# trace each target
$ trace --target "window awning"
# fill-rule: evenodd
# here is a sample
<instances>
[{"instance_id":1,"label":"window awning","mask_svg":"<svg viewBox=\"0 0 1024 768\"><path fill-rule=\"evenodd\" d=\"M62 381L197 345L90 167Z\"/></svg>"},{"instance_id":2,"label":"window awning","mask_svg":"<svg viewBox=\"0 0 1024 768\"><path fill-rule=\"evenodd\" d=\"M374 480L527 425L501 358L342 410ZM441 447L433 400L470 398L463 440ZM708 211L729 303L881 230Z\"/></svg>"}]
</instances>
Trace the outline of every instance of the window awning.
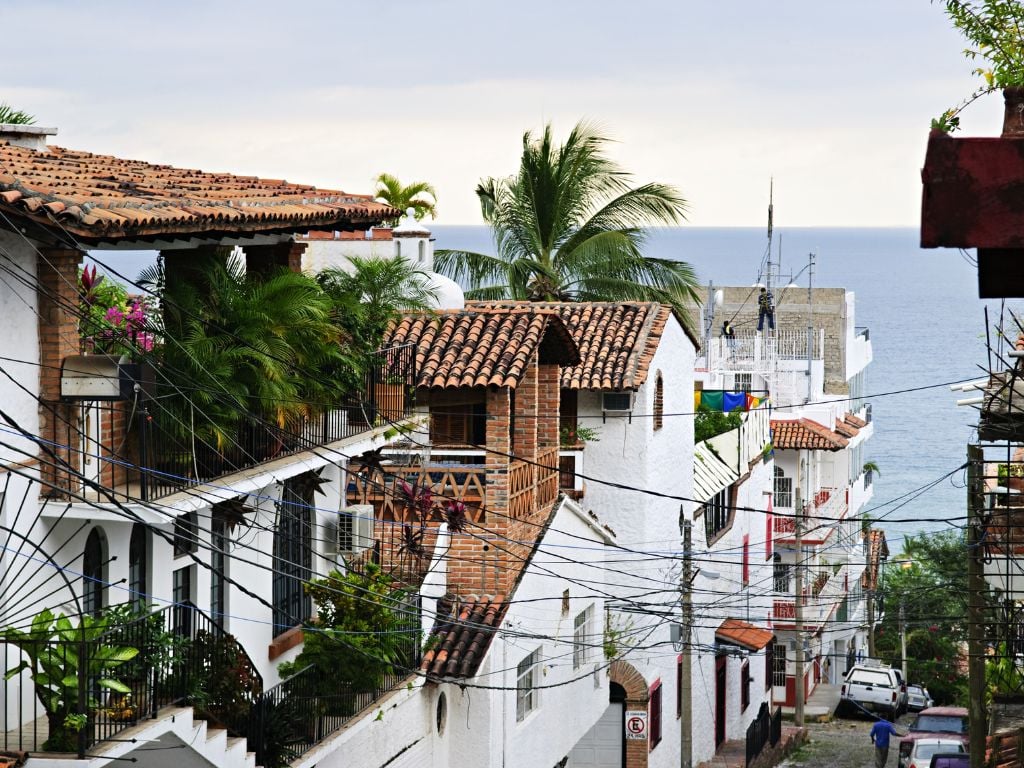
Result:
<instances>
[{"instance_id":1,"label":"window awning","mask_svg":"<svg viewBox=\"0 0 1024 768\"><path fill-rule=\"evenodd\" d=\"M772 630L763 628L741 620L728 618L716 629L716 641L736 645L751 651L756 652L761 650L771 643L775 635Z\"/></svg>"}]
</instances>

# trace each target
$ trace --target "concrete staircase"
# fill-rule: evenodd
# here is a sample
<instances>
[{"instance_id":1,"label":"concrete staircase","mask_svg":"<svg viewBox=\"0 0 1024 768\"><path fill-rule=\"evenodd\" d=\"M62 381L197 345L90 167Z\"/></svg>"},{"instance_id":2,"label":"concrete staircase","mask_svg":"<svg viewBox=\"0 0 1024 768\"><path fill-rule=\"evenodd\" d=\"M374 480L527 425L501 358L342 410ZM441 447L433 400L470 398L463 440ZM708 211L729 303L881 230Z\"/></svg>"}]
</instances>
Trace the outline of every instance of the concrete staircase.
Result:
<instances>
[{"instance_id":1,"label":"concrete staircase","mask_svg":"<svg viewBox=\"0 0 1024 768\"><path fill-rule=\"evenodd\" d=\"M117 740L97 744L90 751L90 757L83 760L51 758L33 755L26 763L25 768L93 768L114 767L127 758L137 758L138 765L147 765L145 748L183 746L216 768L257 768L255 754L248 751L246 739L229 737L226 730L211 726L204 720L196 718L191 707L165 707L159 711L156 718L142 722L117 734ZM194 765L196 761L180 760L183 765Z\"/></svg>"}]
</instances>

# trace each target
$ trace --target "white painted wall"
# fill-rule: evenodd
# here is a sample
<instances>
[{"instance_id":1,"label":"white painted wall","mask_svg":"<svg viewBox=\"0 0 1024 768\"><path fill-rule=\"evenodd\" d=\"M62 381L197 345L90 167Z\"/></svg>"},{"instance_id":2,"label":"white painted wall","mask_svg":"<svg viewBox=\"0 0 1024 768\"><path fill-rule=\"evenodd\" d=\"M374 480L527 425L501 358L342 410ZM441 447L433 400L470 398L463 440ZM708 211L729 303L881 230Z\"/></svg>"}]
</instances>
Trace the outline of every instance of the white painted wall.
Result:
<instances>
[{"instance_id":1,"label":"white painted wall","mask_svg":"<svg viewBox=\"0 0 1024 768\"><path fill-rule=\"evenodd\" d=\"M4 372L14 379L15 384L5 375L0 377L0 407L29 433L38 434L39 428L38 405L35 399L39 391L39 376L38 305L37 294L32 285L36 277L36 253L26 240L13 233L0 231L0 262L4 263L0 275L0 316L3 320L3 332L0 336L0 354L5 358L0 364ZM32 442L19 436L6 422L0 424L0 442L9 445L0 445L0 464L23 461L35 457L36 449ZM11 272L30 284L26 286L12 277Z\"/></svg>"}]
</instances>

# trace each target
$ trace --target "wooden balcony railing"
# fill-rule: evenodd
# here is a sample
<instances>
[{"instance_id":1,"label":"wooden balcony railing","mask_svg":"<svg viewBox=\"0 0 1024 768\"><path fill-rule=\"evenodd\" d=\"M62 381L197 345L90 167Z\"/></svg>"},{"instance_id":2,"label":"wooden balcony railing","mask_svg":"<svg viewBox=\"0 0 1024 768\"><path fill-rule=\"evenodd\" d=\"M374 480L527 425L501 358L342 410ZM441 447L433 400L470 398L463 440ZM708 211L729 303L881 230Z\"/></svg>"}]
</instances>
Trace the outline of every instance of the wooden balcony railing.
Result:
<instances>
[{"instance_id":1,"label":"wooden balcony railing","mask_svg":"<svg viewBox=\"0 0 1024 768\"><path fill-rule=\"evenodd\" d=\"M474 523L482 523L486 518L486 470L483 464L460 465L388 466L383 477L378 473L371 477L355 472L351 473L346 498L347 504L373 504L377 519L396 522L419 522L410 518L410 513L401 493L396 486L400 480L423 487L428 486L439 503L454 500L462 501L466 506L467 518Z\"/></svg>"},{"instance_id":2,"label":"wooden balcony railing","mask_svg":"<svg viewBox=\"0 0 1024 768\"><path fill-rule=\"evenodd\" d=\"M534 512L545 508L556 500L559 492L559 448L555 446L542 449L538 452L536 462L513 461L509 469L509 516L516 520L532 516Z\"/></svg>"}]
</instances>

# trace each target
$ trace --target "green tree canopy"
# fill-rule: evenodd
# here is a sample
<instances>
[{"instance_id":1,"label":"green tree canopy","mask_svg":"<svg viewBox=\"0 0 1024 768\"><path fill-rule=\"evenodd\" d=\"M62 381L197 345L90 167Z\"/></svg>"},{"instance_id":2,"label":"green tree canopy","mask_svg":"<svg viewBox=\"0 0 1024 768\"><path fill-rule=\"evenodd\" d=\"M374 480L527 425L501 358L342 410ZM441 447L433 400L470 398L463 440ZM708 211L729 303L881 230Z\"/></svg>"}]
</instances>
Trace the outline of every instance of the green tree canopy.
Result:
<instances>
[{"instance_id":1,"label":"green tree canopy","mask_svg":"<svg viewBox=\"0 0 1024 768\"><path fill-rule=\"evenodd\" d=\"M944 0L943 4L946 14L969 43L962 53L971 61L978 63L973 73L983 77L983 84L963 102L932 121L932 126L948 132L956 129L959 124L958 113L979 97L997 89L1024 85L1024 7L1019 0Z\"/></svg>"},{"instance_id":2,"label":"green tree canopy","mask_svg":"<svg viewBox=\"0 0 1024 768\"><path fill-rule=\"evenodd\" d=\"M411 206L414 210L417 218L421 219L428 214L433 220L437 214L436 202L437 196L435 189L431 184L423 181L413 182L404 186L397 177L386 173L382 173L375 179L377 186L374 194L376 198L397 208L404 213ZM390 224L397 224L397 220L392 220Z\"/></svg>"},{"instance_id":3,"label":"green tree canopy","mask_svg":"<svg viewBox=\"0 0 1024 768\"><path fill-rule=\"evenodd\" d=\"M562 145L555 143L549 123L539 138L525 132L519 171L510 177L482 179L476 190L485 222L491 227L496 251L494 255L444 249L436 252L435 268L468 286L467 297L479 299L509 299L543 301L658 301L671 304L685 317L684 303L697 303L696 276L689 263L643 255L648 226L677 224L684 220L687 203L675 188L658 182L632 186L632 177L605 154L610 140L591 125L581 121L572 130Z\"/></svg>"},{"instance_id":4,"label":"green tree canopy","mask_svg":"<svg viewBox=\"0 0 1024 768\"><path fill-rule=\"evenodd\" d=\"M967 681L965 669L960 662L965 654L967 599L967 553L965 535L960 531L948 531L935 534L922 534L906 538L903 552L886 564L880 584L883 606L882 626L876 631L876 653L885 661L899 668L901 657L899 612L902 604L907 635L908 682L925 684L937 704L960 704L966 701Z\"/></svg>"}]
</instances>

